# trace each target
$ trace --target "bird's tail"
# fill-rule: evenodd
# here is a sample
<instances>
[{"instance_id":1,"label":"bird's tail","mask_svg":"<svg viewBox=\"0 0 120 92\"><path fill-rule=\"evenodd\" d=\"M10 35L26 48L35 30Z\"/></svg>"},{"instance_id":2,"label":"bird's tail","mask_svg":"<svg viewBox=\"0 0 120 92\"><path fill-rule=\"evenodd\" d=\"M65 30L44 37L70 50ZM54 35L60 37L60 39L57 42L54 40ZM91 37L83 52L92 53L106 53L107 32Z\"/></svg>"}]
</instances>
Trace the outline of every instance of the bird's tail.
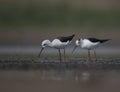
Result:
<instances>
[{"instance_id":1,"label":"bird's tail","mask_svg":"<svg viewBox=\"0 0 120 92\"><path fill-rule=\"evenodd\" d=\"M73 35L69 36L70 40L72 40L75 35L74 33Z\"/></svg>"},{"instance_id":2,"label":"bird's tail","mask_svg":"<svg viewBox=\"0 0 120 92\"><path fill-rule=\"evenodd\" d=\"M112 39L105 39L100 41L102 43L103 43Z\"/></svg>"}]
</instances>

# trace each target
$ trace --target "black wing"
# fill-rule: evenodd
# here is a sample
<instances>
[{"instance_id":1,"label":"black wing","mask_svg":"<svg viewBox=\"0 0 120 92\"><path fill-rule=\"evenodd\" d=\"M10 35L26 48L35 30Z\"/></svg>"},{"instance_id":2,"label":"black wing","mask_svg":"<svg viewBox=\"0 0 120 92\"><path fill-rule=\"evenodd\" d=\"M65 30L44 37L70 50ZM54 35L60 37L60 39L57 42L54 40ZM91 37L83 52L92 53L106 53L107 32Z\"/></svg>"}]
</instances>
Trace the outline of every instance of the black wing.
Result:
<instances>
[{"instance_id":1,"label":"black wing","mask_svg":"<svg viewBox=\"0 0 120 92\"><path fill-rule=\"evenodd\" d=\"M92 42L98 42L102 43L110 40L111 39L103 39L103 40L95 38L86 38Z\"/></svg>"},{"instance_id":2,"label":"black wing","mask_svg":"<svg viewBox=\"0 0 120 92\"><path fill-rule=\"evenodd\" d=\"M65 37L61 36L62 37L57 37L57 39L58 39L62 42L64 42L71 41L75 35L73 33L73 35Z\"/></svg>"}]
</instances>

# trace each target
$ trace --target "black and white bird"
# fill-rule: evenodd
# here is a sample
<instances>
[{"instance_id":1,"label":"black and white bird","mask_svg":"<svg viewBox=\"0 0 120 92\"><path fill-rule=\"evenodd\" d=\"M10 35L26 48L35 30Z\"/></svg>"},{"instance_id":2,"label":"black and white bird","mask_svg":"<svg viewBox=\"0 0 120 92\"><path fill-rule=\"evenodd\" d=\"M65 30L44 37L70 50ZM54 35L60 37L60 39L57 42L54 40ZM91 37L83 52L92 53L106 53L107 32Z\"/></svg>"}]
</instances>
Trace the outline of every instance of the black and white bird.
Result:
<instances>
[{"instance_id":1,"label":"black and white bird","mask_svg":"<svg viewBox=\"0 0 120 92\"><path fill-rule=\"evenodd\" d=\"M75 43L76 45L73 50L72 53L75 51L76 47L80 46L82 49L87 49L88 51L88 60L91 61L90 50L94 50L95 61L96 59L97 61L95 49L101 44L105 42L111 40L109 39L104 39L90 38L83 38L85 39L82 38L77 40L76 41Z\"/></svg>"},{"instance_id":2,"label":"black and white bird","mask_svg":"<svg viewBox=\"0 0 120 92\"><path fill-rule=\"evenodd\" d=\"M39 58L44 48L48 46L49 47L55 48L58 49L60 60L61 62L61 53L60 49L64 49L64 61L65 59L65 48L70 44L72 40L75 35L73 33L73 35L65 37L62 36L58 37L51 41L49 40L44 40L42 43L42 47L38 56Z\"/></svg>"}]
</instances>

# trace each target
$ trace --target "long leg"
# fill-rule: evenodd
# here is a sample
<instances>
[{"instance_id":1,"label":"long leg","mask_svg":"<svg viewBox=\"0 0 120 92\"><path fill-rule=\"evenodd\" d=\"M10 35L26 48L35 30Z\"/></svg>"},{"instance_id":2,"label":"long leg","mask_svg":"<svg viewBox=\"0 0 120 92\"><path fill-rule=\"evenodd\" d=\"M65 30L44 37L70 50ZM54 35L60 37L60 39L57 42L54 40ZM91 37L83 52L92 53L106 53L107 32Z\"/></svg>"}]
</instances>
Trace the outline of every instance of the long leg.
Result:
<instances>
[{"instance_id":1,"label":"long leg","mask_svg":"<svg viewBox=\"0 0 120 92\"><path fill-rule=\"evenodd\" d=\"M88 50L88 61L91 61L90 50Z\"/></svg>"},{"instance_id":2,"label":"long leg","mask_svg":"<svg viewBox=\"0 0 120 92\"><path fill-rule=\"evenodd\" d=\"M58 49L59 53L60 61L61 63L61 54L60 49Z\"/></svg>"},{"instance_id":3,"label":"long leg","mask_svg":"<svg viewBox=\"0 0 120 92\"><path fill-rule=\"evenodd\" d=\"M65 50L64 48L64 61L66 61L66 57Z\"/></svg>"},{"instance_id":4,"label":"long leg","mask_svg":"<svg viewBox=\"0 0 120 92\"><path fill-rule=\"evenodd\" d=\"M94 49L94 53L95 61L97 61L96 53Z\"/></svg>"}]
</instances>

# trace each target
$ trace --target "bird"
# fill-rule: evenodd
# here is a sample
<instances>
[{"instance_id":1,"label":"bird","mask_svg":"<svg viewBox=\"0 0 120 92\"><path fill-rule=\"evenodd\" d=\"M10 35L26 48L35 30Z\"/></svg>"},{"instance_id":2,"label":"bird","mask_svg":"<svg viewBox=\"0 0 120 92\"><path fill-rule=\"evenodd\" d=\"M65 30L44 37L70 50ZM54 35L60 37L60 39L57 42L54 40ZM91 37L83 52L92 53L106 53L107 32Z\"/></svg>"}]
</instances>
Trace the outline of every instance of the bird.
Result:
<instances>
[{"instance_id":1,"label":"bird","mask_svg":"<svg viewBox=\"0 0 120 92\"><path fill-rule=\"evenodd\" d=\"M57 37L51 41L49 40L43 40L41 46L42 44L42 47L38 55L38 57L40 57L42 52L43 51L45 47L49 47L53 48L58 49L60 61L61 63L61 49L64 49L64 61L66 57L65 56L65 48L70 44L72 40L75 35L75 34L72 35L68 36L64 37L64 36Z\"/></svg>"},{"instance_id":2,"label":"bird","mask_svg":"<svg viewBox=\"0 0 120 92\"><path fill-rule=\"evenodd\" d=\"M94 54L95 60L96 62L97 60L95 49L98 47L100 46L98 45L102 45L101 44L110 40L112 39L104 39L90 38L80 38L76 40L75 43L76 45L73 50L72 53L75 51L76 47L80 46L82 49L87 49L88 51L88 61L91 61L91 57L90 52L92 50L94 50Z\"/></svg>"}]
</instances>

